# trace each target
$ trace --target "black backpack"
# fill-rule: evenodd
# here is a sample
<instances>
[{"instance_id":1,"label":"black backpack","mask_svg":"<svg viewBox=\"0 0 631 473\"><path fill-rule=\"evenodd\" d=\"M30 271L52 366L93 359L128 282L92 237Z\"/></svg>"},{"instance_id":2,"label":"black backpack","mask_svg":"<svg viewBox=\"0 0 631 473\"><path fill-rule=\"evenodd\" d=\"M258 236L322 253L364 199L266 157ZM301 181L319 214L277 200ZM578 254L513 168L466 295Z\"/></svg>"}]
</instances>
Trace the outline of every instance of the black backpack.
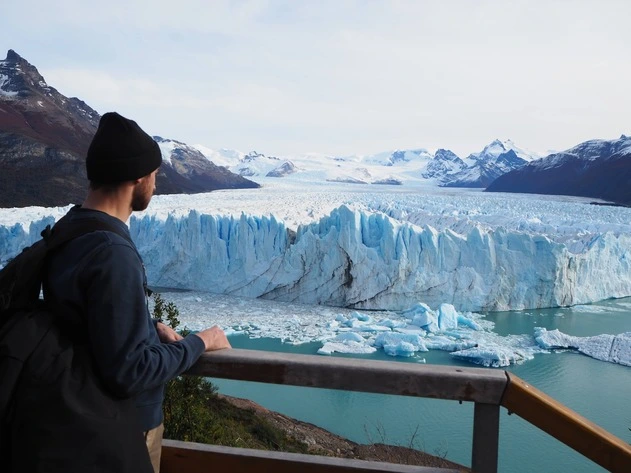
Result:
<instances>
[{"instance_id":1,"label":"black backpack","mask_svg":"<svg viewBox=\"0 0 631 473\"><path fill-rule=\"evenodd\" d=\"M153 471L133 400L116 398L105 389L95 372L89 346L74 341L75 337L65 332L40 296L46 269L46 256L72 239L93 231L104 230L120 234L117 229L99 221L70 222L63 218L51 229L49 225L42 233L43 239L25 249L0 271L0 454L1 470L16 473L36 472L57 473L101 472L114 473L149 473Z\"/></svg>"}]
</instances>

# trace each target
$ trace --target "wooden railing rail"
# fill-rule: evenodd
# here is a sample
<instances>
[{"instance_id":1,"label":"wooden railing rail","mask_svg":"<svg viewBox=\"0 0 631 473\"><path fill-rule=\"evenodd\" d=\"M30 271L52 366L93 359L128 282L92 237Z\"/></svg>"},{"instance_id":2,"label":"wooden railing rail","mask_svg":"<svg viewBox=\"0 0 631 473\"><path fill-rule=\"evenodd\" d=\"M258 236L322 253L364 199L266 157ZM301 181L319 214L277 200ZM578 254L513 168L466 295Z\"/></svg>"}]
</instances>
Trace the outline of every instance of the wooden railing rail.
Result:
<instances>
[{"instance_id":1,"label":"wooden railing rail","mask_svg":"<svg viewBox=\"0 0 631 473\"><path fill-rule=\"evenodd\" d=\"M405 363L267 352L253 350L231 349L204 354L187 374L200 376L279 384L452 400L474 402L472 470L477 473L497 473L499 429L499 408L503 406L551 435L610 471L631 473L631 446L508 372L493 369ZM323 468L315 471L327 471Z\"/></svg>"},{"instance_id":2,"label":"wooden railing rail","mask_svg":"<svg viewBox=\"0 0 631 473\"><path fill-rule=\"evenodd\" d=\"M581 454L610 471L631 473L631 445L627 443L585 418L570 409L518 377L507 372L509 382L501 405L562 442Z\"/></svg>"},{"instance_id":3,"label":"wooden railing rail","mask_svg":"<svg viewBox=\"0 0 631 473\"><path fill-rule=\"evenodd\" d=\"M191 443L169 440L164 440L162 452L161 473L195 473L234 472L305 473L460 473L461 470L403 465L389 463L312 455L258 450Z\"/></svg>"}]
</instances>

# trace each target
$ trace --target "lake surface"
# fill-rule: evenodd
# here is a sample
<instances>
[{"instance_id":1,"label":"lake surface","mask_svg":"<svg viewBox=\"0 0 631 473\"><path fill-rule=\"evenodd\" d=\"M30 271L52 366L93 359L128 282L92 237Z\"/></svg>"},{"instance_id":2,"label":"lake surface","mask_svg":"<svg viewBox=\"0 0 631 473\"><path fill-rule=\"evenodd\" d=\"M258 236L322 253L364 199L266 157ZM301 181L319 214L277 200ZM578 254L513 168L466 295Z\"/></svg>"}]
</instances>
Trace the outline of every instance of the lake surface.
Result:
<instances>
[{"instance_id":1,"label":"lake surface","mask_svg":"<svg viewBox=\"0 0 631 473\"><path fill-rule=\"evenodd\" d=\"M382 442L419 448L470 466L472 434L473 404L447 401L286 386L213 379L222 393L250 399L270 409L319 426L357 442ZM631 368L596 360L573 351L536 354L534 359L506 369L622 439L631 442ZM487 319L495 323L494 331L501 335L518 334L533 334L534 327L557 328L562 332L577 336L621 333L631 331L631 297L572 308L485 313ZM499 472L595 472L606 471L515 415L510 415L502 408L500 422ZM276 338L251 338L240 335L230 337L234 347L270 351L315 354L322 343L287 344ZM455 359L445 351L430 351L411 358L393 358L379 351L370 355L336 355L378 360L417 363L422 357L428 363L464 366L476 366ZM188 317L183 313L182 319L185 324ZM314 312L323 308L313 307Z\"/></svg>"}]
</instances>

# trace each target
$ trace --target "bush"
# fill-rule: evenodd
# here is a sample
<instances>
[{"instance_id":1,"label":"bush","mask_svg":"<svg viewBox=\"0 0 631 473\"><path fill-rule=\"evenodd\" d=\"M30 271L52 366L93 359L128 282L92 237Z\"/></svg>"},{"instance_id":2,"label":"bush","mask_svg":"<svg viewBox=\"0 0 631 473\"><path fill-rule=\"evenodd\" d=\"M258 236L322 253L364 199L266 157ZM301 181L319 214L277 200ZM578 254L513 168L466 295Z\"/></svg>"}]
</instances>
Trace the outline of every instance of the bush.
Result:
<instances>
[{"instance_id":1,"label":"bush","mask_svg":"<svg viewBox=\"0 0 631 473\"><path fill-rule=\"evenodd\" d=\"M165 390L165 398L163 406L165 431L165 438L194 442L209 443L207 434L212 428L213 418L209 415L207 407L215 395L217 390L215 386L203 378L195 376L180 376L167 383ZM154 305L153 314L154 318L177 330L180 324L178 310L174 303L165 301L158 293L154 293ZM180 333L185 337L190 331L186 329Z\"/></svg>"}]
</instances>

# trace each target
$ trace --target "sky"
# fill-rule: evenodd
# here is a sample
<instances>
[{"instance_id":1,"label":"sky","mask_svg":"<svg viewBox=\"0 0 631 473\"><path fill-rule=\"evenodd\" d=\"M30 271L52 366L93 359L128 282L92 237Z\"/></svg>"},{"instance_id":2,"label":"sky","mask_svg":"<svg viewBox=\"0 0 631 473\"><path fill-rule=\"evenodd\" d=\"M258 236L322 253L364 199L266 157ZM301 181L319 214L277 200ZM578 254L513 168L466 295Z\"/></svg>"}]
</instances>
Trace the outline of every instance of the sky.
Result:
<instances>
[{"instance_id":1,"label":"sky","mask_svg":"<svg viewBox=\"0 0 631 473\"><path fill-rule=\"evenodd\" d=\"M448 148L463 158L496 139L511 139L520 147L539 152L566 149L591 138L612 139L631 132L631 2L624 0L445 0L441 1L353 0L137 0L93 2L82 0L22 0L3 3L0 18L0 59L11 48L39 69L48 84L67 96L80 98L101 114L113 110L137 121L148 133L216 149L227 148L283 156L317 153L333 155L362 155L397 149Z\"/></svg>"}]
</instances>

